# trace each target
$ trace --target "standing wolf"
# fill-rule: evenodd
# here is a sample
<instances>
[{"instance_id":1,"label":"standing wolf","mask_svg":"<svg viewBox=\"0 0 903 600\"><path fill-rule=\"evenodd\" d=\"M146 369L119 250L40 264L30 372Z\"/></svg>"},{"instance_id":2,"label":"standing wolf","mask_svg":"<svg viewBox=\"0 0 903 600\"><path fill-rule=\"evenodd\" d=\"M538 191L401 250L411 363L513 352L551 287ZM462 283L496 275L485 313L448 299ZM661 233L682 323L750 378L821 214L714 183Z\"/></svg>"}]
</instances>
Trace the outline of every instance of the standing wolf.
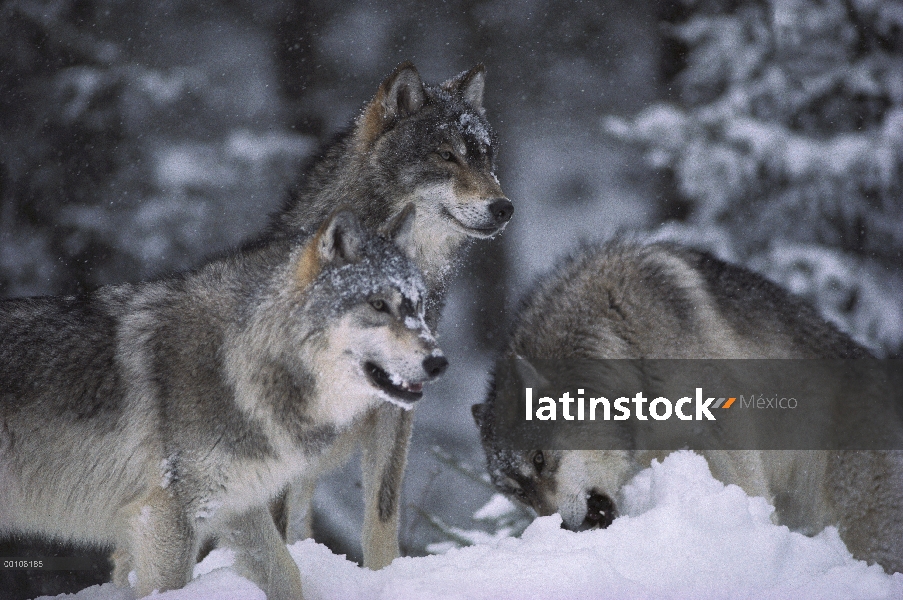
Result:
<instances>
[{"instance_id":1,"label":"standing wolf","mask_svg":"<svg viewBox=\"0 0 903 600\"><path fill-rule=\"evenodd\" d=\"M542 280L521 307L486 403L473 406L493 482L500 490L532 507L542 516L560 511L564 526L572 530L609 525L617 513L619 490L637 472L668 452L654 451L556 451L540 449L525 453L502 447L495 427L494 402L499 395L521 394L521 385L498 374L508 358L557 359L867 358L869 353L821 318L811 307L754 273L720 261L707 254L668 244L640 245L613 243L583 249ZM703 451L716 478L740 485L747 493L766 497L777 509L782 522L813 534L827 525L839 525L841 536L856 557L880 562L888 570L903 571L903 459L900 452L744 451ZM519 361L522 378L542 378L526 361Z\"/></svg>"},{"instance_id":2,"label":"standing wolf","mask_svg":"<svg viewBox=\"0 0 903 600\"><path fill-rule=\"evenodd\" d=\"M280 236L207 264L183 276L150 283L104 287L87 296L13 299L0 304L0 534L21 533L116 547L114 582L126 586L130 570L136 571L138 596L187 584L202 540L212 537L235 549L237 569L261 587L270 599L301 599L300 576L266 506L287 483L311 467L349 428L380 404L414 402L425 384L443 372L447 363L424 320L425 289L416 265L391 242L365 231L351 212L336 212L313 236ZM398 244L408 245L414 218L409 210L391 229Z\"/></svg>"},{"instance_id":3,"label":"standing wolf","mask_svg":"<svg viewBox=\"0 0 903 600\"><path fill-rule=\"evenodd\" d=\"M513 205L504 195L495 174L498 143L483 110L485 70L481 64L437 86L424 85L413 64L403 63L386 78L353 124L318 154L270 227L282 233L304 230L331 212L337 203L348 197L357 199L351 207L368 228L379 228L399 214L410 203L416 207L409 252L424 275L427 291L426 312L428 325L436 327L451 268L466 240L491 237L502 231L513 214ZM365 566L378 570L398 556L398 510L413 414L401 408L385 405L376 409L320 462L323 473L344 463L359 443L364 447L362 461L365 513L362 539ZM294 530L300 538L311 535L311 501L318 476L311 471L287 493L288 506L281 503L273 510L282 530Z\"/></svg>"}]
</instances>

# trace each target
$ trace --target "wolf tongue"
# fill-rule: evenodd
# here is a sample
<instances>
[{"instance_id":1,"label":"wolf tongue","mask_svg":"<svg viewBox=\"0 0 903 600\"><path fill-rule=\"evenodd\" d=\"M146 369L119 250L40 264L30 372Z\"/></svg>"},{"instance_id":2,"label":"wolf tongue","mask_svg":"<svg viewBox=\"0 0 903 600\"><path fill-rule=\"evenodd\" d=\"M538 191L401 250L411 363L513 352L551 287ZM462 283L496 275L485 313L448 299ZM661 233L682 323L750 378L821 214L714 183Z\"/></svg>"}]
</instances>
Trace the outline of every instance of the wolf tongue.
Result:
<instances>
[{"instance_id":1,"label":"wolf tongue","mask_svg":"<svg viewBox=\"0 0 903 600\"><path fill-rule=\"evenodd\" d=\"M416 393L420 393L422 391L423 385L422 383L405 383L403 387L408 391Z\"/></svg>"}]
</instances>

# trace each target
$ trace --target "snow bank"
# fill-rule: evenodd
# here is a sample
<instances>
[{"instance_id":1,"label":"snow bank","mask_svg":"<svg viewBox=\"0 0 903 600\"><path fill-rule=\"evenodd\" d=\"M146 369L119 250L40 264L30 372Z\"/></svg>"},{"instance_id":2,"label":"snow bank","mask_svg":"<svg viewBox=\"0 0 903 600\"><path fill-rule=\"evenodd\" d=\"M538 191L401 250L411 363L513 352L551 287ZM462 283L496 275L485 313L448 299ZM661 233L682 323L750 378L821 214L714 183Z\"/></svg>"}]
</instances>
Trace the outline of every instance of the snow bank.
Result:
<instances>
[{"instance_id":1,"label":"snow bank","mask_svg":"<svg viewBox=\"0 0 903 600\"><path fill-rule=\"evenodd\" d=\"M722 599L773 598L854 600L903 597L903 575L886 575L880 567L852 559L833 527L810 539L771 522L772 508L761 498L749 498L738 486L726 486L713 479L703 458L689 451L678 452L638 474L625 490L625 513L607 529L577 533L561 530L559 516L539 518L518 538L505 538L497 542L452 550L444 555L399 559L379 572L365 570L308 539L289 548L300 567L307 599L387 599L398 600L521 599ZM196 568L194 581L184 589L158 595L159 600L264 599L260 590L230 570L231 558L227 551L217 550ZM132 597L109 584L58 597L82 600L122 600Z\"/></svg>"}]
</instances>

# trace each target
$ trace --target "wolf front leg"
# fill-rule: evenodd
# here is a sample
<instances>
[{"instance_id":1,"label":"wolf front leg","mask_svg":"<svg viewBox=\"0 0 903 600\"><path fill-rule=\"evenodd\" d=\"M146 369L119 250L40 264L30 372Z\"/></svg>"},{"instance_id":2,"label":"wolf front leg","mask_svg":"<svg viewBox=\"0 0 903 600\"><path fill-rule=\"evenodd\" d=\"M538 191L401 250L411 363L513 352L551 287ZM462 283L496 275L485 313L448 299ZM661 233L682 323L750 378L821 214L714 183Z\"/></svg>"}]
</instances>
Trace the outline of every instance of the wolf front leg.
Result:
<instances>
[{"instance_id":1,"label":"wolf front leg","mask_svg":"<svg viewBox=\"0 0 903 600\"><path fill-rule=\"evenodd\" d=\"M139 598L149 595L155 591L163 591L181 588L190 581L197 551L196 536L182 507L174 493L156 485L150 492L139 501L130 505L127 520L128 527L125 536L120 536L121 541L113 555L115 565L113 579L116 584L125 587L128 583L129 572L134 568L137 578L136 593Z\"/></svg>"},{"instance_id":2,"label":"wolf front leg","mask_svg":"<svg viewBox=\"0 0 903 600\"><path fill-rule=\"evenodd\" d=\"M413 419L413 412L385 403L374 411L363 446L362 460L365 512L362 542L365 567L376 570L389 565L399 554L398 536L399 506Z\"/></svg>"},{"instance_id":3,"label":"wolf front leg","mask_svg":"<svg viewBox=\"0 0 903 600\"><path fill-rule=\"evenodd\" d=\"M292 482L291 486L283 493L282 524L283 529L279 532L284 534L286 542L290 544L297 541L313 537L312 529L313 521L313 500L318 478L310 476L303 476ZM276 520L278 527L280 522Z\"/></svg>"},{"instance_id":4,"label":"wolf front leg","mask_svg":"<svg viewBox=\"0 0 903 600\"><path fill-rule=\"evenodd\" d=\"M268 600L301 600L303 596L299 570L291 556L267 506L260 506L228 519L225 525L225 532L221 541L235 551L235 568L239 573L259 586L265 593Z\"/></svg>"}]
</instances>

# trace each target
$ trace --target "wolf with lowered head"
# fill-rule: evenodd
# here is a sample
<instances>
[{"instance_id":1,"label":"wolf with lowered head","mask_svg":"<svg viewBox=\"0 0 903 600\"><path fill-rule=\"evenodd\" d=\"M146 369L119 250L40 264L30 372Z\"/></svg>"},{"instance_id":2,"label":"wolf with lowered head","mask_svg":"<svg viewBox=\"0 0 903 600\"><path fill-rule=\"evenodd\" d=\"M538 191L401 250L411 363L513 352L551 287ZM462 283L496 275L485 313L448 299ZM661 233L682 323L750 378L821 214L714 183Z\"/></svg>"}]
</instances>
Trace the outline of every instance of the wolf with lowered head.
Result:
<instances>
[{"instance_id":1,"label":"wolf with lowered head","mask_svg":"<svg viewBox=\"0 0 903 600\"><path fill-rule=\"evenodd\" d=\"M600 436L626 432L621 449L603 450L515 450L503 443L497 426L499 398L518 397L524 386L542 387L542 374L530 366L540 359L575 362L620 359L868 359L872 354L822 318L812 307L757 274L693 249L662 243L645 245L616 242L582 248L539 281L522 305L500 360L486 402L473 406L492 480L499 490L535 509L539 515L561 514L564 527L573 530L608 526L618 513L623 485L654 459L662 459L667 451L643 449L635 431L608 426ZM855 557L880 563L886 570L903 572L903 452L892 450L708 450L702 451L715 477L774 504L780 523L810 534L834 525ZM865 401L861 411L841 417L860 435L903 440L899 414L879 412L876 420L863 418L877 408ZM754 417L748 418L734 434L756 434ZM522 371L514 377L502 376L515 369Z\"/></svg>"}]
</instances>

